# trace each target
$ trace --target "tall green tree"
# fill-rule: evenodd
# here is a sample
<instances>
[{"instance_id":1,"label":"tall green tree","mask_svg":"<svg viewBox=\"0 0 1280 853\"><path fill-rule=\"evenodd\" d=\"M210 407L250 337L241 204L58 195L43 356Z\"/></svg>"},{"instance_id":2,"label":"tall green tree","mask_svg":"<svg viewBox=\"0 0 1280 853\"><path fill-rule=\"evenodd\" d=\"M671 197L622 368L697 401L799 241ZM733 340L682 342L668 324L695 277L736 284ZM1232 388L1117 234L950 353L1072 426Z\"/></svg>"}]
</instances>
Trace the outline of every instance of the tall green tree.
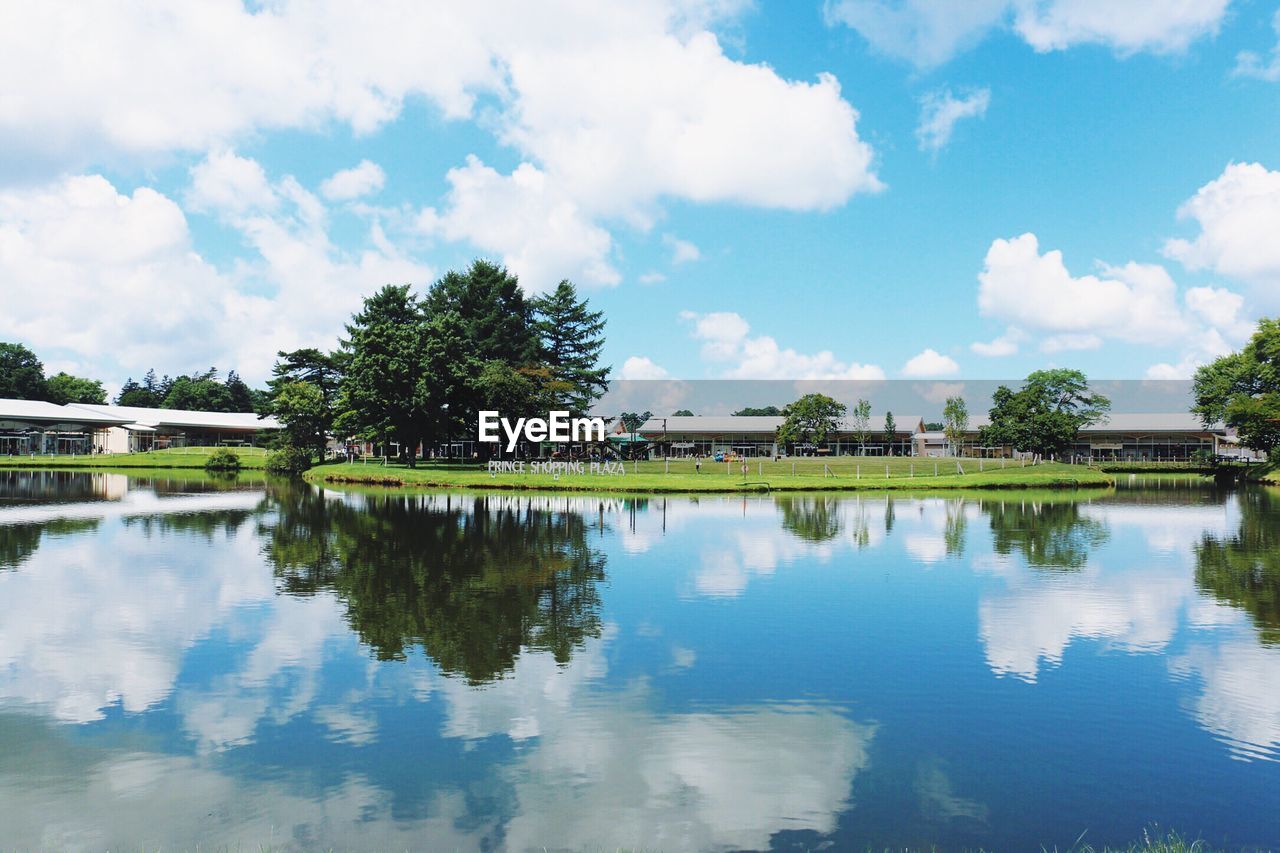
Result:
<instances>
[{"instance_id":1,"label":"tall green tree","mask_svg":"<svg viewBox=\"0 0 1280 853\"><path fill-rule=\"evenodd\" d=\"M411 294L409 285L388 285L364 300L362 308L347 326L348 339L343 343L347 353L346 372L341 385L343 413L339 418L339 429L346 434L358 434L373 440L399 443L401 456L413 465L416 459L416 449L428 424L419 392L425 366L427 322L419 300Z\"/></svg>"},{"instance_id":2,"label":"tall green tree","mask_svg":"<svg viewBox=\"0 0 1280 853\"><path fill-rule=\"evenodd\" d=\"M312 418L310 398L303 400L293 386L304 385L314 389L318 404L314 423L301 430L304 435L314 426L315 431L326 436L332 433L342 375L341 355L327 353L315 348L305 348L292 351L280 351L268 384L268 410L284 422L300 403L306 403L304 418L309 422ZM281 403L281 396L289 388L290 398ZM309 444L295 445L306 448ZM318 445L323 449L324 441Z\"/></svg>"},{"instance_id":3,"label":"tall green tree","mask_svg":"<svg viewBox=\"0 0 1280 853\"><path fill-rule=\"evenodd\" d=\"M569 410L573 414L585 414L593 403L607 388L609 367L600 365L600 353L605 341L603 334L605 324L603 311L590 311L587 299L579 299L575 286L564 279L552 292L533 300L534 327L539 339L539 360L549 372L548 388L552 405Z\"/></svg>"},{"instance_id":4,"label":"tall green tree","mask_svg":"<svg viewBox=\"0 0 1280 853\"><path fill-rule=\"evenodd\" d=\"M19 343L0 342L0 398L31 400L44 400L47 393L47 383L42 362L30 349Z\"/></svg>"},{"instance_id":5,"label":"tall green tree","mask_svg":"<svg viewBox=\"0 0 1280 853\"><path fill-rule=\"evenodd\" d=\"M49 402L61 405L73 403L92 404L104 404L106 400L106 393L100 381L70 375L65 372L60 372L47 379L46 388L46 397Z\"/></svg>"},{"instance_id":6,"label":"tall green tree","mask_svg":"<svg viewBox=\"0 0 1280 853\"><path fill-rule=\"evenodd\" d=\"M783 408L784 420L777 433L777 440L780 445L789 445L801 443L819 445L826 443L829 436L836 431L847 410L845 405L828 396L818 393L810 393Z\"/></svg>"},{"instance_id":7,"label":"tall green tree","mask_svg":"<svg viewBox=\"0 0 1280 853\"><path fill-rule=\"evenodd\" d=\"M1207 426L1219 420L1236 430L1243 446L1263 452L1274 453L1280 448L1280 319L1262 319L1254 334L1241 352L1225 355L1198 369L1194 379L1195 411Z\"/></svg>"},{"instance_id":8,"label":"tall green tree","mask_svg":"<svg viewBox=\"0 0 1280 853\"><path fill-rule=\"evenodd\" d=\"M864 399L859 399L854 406L851 418L851 426L853 434L859 445L860 456L865 450L865 446L870 436L870 428L871 406L870 402Z\"/></svg>"},{"instance_id":9,"label":"tall green tree","mask_svg":"<svg viewBox=\"0 0 1280 853\"><path fill-rule=\"evenodd\" d=\"M311 383L296 381L279 385L270 402L270 412L281 422L287 444L305 451L313 457L323 457L332 420L331 412L327 410L320 389Z\"/></svg>"},{"instance_id":10,"label":"tall green tree","mask_svg":"<svg viewBox=\"0 0 1280 853\"><path fill-rule=\"evenodd\" d=\"M969 419L967 404L961 396L953 396L947 398L944 404L943 415L943 431L952 454L959 455L958 449L968 429Z\"/></svg>"},{"instance_id":11,"label":"tall green tree","mask_svg":"<svg viewBox=\"0 0 1280 853\"><path fill-rule=\"evenodd\" d=\"M733 416L782 416L782 410L775 406L771 405L762 407L745 407L737 411L733 412Z\"/></svg>"},{"instance_id":12,"label":"tall green tree","mask_svg":"<svg viewBox=\"0 0 1280 853\"><path fill-rule=\"evenodd\" d=\"M502 267L485 260L477 260L464 272L450 271L432 285L423 302L426 313L432 317L447 311L455 313L462 330L468 356L481 363L496 360L517 366L535 363L539 358L540 346L533 318L533 309L525 299L517 278Z\"/></svg>"},{"instance_id":13,"label":"tall green tree","mask_svg":"<svg viewBox=\"0 0 1280 853\"><path fill-rule=\"evenodd\" d=\"M1054 456L1068 451L1076 441L1081 428L1100 422L1110 410L1112 404L1105 396L1092 392L1084 374L1078 370L1054 369L1032 372L1018 392L1001 385L993 395L993 406L990 412L991 424L980 431L980 442L987 446L1011 446L1016 450Z\"/></svg>"},{"instance_id":14,"label":"tall green tree","mask_svg":"<svg viewBox=\"0 0 1280 853\"><path fill-rule=\"evenodd\" d=\"M896 440L897 431L896 422L891 411L887 411L885 418L885 440L887 448L887 454L891 456L894 455L894 444Z\"/></svg>"}]
</instances>

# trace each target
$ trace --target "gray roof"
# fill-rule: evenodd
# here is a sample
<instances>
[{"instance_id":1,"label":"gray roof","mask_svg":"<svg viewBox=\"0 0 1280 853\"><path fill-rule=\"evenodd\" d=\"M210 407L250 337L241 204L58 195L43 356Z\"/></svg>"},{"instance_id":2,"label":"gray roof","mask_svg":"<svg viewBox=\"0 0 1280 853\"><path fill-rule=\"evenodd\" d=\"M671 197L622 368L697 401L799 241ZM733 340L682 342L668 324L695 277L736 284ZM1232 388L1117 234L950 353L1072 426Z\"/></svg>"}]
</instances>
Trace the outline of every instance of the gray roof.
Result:
<instances>
[{"instance_id":1,"label":"gray roof","mask_svg":"<svg viewBox=\"0 0 1280 853\"><path fill-rule=\"evenodd\" d=\"M272 429L279 429L281 424L273 417L261 418L255 413L226 413L105 405L74 404L70 407L111 417L116 423L125 423L156 427L199 428L244 431Z\"/></svg>"},{"instance_id":2,"label":"gray roof","mask_svg":"<svg viewBox=\"0 0 1280 853\"><path fill-rule=\"evenodd\" d=\"M645 435L678 434L704 434L711 435L756 433L772 435L782 424L785 418L778 416L731 416L677 416L651 418L642 425L639 431ZM914 432L920 428L923 422L921 417L916 415L895 415L896 430L901 433ZM869 418L869 432L873 434L883 433L885 429L885 417L881 415ZM839 432L852 432L851 419L846 416L839 427Z\"/></svg>"},{"instance_id":3,"label":"gray roof","mask_svg":"<svg viewBox=\"0 0 1280 853\"><path fill-rule=\"evenodd\" d=\"M0 399L0 420L12 420L36 423L79 423L89 425L105 426L122 424L131 419L99 412L92 412L42 401Z\"/></svg>"},{"instance_id":4,"label":"gray roof","mask_svg":"<svg viewBox=\"0 0 1280 853\"><path fill-rule=\"evenodd\" d=\"M1203 425L1198 415L1187 412L1172 412L1170 413L1112 413L1102 422L1081 429L1081 433L1128 432L1147 433L1169 432L1173 433L1222 432L1225 426L1219 422L1207 428ZM974 432L990 424L990 417L985 414L969 416L968 431Z\"/></svg>"}]
</instances>

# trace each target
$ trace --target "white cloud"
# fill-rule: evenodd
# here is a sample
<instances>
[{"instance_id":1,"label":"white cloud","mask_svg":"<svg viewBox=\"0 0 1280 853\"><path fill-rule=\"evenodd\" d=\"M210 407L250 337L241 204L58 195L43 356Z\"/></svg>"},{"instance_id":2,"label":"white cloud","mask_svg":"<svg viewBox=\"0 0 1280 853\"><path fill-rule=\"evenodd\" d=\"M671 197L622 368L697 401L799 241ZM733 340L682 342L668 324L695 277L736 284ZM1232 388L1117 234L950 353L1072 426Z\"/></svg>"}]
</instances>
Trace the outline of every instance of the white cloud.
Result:
<instances>
[{"instance_id":1,"label":"white cloud","mask_svg":"<svg viewBox=\"0 0 1280 853\"><path fill-rule=\"evenodd\" d=\"M1103 344L1102 338L1093 334L1060 334L1048 337L1041 342L1040 348L1042 352L1051 354L1061 352L1095 350L1101 348Z\"/></svg>"},{"instance_id":2,"label":"white cloud","mask_svg":"<svg viewBox=\"0 0 1280 853\"><path fill-rule=\"evenodd\" d=\"M701 352L703 359L715 363L731 363L724 373L725 378L754 379L885 379L884 371L876 365L842 362L829 350L808 354L782 347L770 336L751 336L749 323L736 312L714 312L702 315L686 311L680 317L693 324L693 337L703 342Z\"/></svg>"},{"instance_id":3,"label":"white cloud","mask_svg":"<svg viewBox=\"0 0 1280 853\"><path fill-rule=\"evenodd\" d=\"M1255 52L1251 51L1241 51L1237 57L1237 64L1234 70L1235 76L1251 77L1271 82L1280 81L1280 9L1277 9L1273 21L1273 28L1276 32L1278 41L1272 49L1270 59L1265 59Z\"/></svg>"},{"instance_id":4,"label":"white cloud","mask_svg":"<svg viewBox=\"0 0 1280 853\"><path fill-rule=\"evenodd\" d=\"M1004 357L1017 353L1021 342L1025 340L1026 336L1021 330L1015 327L1009 327L1005 333L989 342L974 342L969 346L973 352L984 357Z\"/></svg>"},{"instance_id":5,"label":"white cloud","mask_svg":"<svg viewBox=\"0 0 1280 853\"><path fill-rule=\"evenodd\" d=\"M676 265L700 260L701 256L699 248L692 242L680 239L671 234L664 234L663 243L673 250L671 264Z\"/></svg>"},{"instance_id":6,"label":"white cloud","mask_svg":"<svg viewBox=\"0 0 1280 853\"><path fill-rule=\"evenodd\" d=\"M385 185L385 174L380 166L366 159L361 161L357 166L337 172L321 184L321 193L327 198L334 201L349 200L378 192Z\"/></svg>"},{"instance_id":7,"label":"white cloud","mask_svg":"<svg viewBox=\"0 0 1280 853\"><path fill-rule=\"evenodd\" d=\"M666 280L666 275L656 270L651 270L640 275L638 278L639 283L644 284L655 284L660 283Z\"/></svg>"},{"instance_id":8,"label":"white cloud","mask_svg":"<svg viewBox=\"0 0 1280 853\"><path fill-rule=\"evenodd\" d=\"M901 370L902 376L912 378L935 378L956 375L960 369L955 360L932 349L928 348L908 360Z\"/></svg>"},{"instance_id":9,"label":"white cloud","mask_svg":"<svg viewBox=\"0 0 1280 853\"><path fill-rule=\"evenodd\" d=\"M654 380L665 379L669 377L668 371L647 357L639 356L631 356L625 360L619 378L625 380Z\"/></svg>"},{"instance_id":10,"label":"white cloud","mask_svg":"<svg viewBox=\"0 0 1280 853\"><path fill-rule=\"evenodd\" d=\"M505 264L520 277L524 287L533 293L552 289L563 278L594 285L616 285L622 277L609 260L613 250L611 235L586 217L580 207L538 168L525 162L509 175L503 175L470 156L465 167L451 169L446 176L451 187L444 212L427 209L418 220L422 231L455 240L464 239L483 250L500 254Z\"/></svg>"},{"instance_id":11,"label":"white cloud","mask_svg":"<svg viewBox=\"0 0 1280 853\"><path fill-rule=\"evenodd\" d=\"M1178 209L1179 218L1195 220L1201 230L1194 240L1172 239L1165 244L1165 253L1193 270L1210 269L1219 274L1243 280L1255 286L1259 295L1273 304L1280 304L1275 295L1280 291L1280 216L1280 171L1272 171L1258 163L1232 163L1226 167L1220 176L1199 189L1196 194Z\"/></svg>"},{"instance_id":12,"label":"white cloud","mask_svg":"<svg viewBox=\"0 0 1280 853\"><path fill-rule=\"evenodd\" d=\"M1029 233L1010 240L998 239L991 244L980 276L979 307L981 314L1017 324L1020 328L1057 334L1105 336L1133 342L1162 343L1187 332L1188 326L1177 305L1177 286L1162 267L1131 262L1121 267L1102 266L1103 276L1072 276L1065 266L1061 251L1040 252L1037 237Z\"/></svg>"},{"instance_id":13,"label":"white cloud","mask_svg":"<svg viewBox=\"0 0 1280 853\"><path fill-rule=\"evenodd\" d=\"M927 67L939 65L964 49L970 48L995 29L1010 28L1036 51L1063 50L1079 44L1102 44L1125 56L1141 51L1167 53L1184 51L1193 40L1217 32L1230 0L1191 2L1184 0L1157 0L1119 5L1109 0L828 0L824 13L829 24L842 24L859 32L876 50Z\"/></svg>"},{"instance_id":14,"label":"white cloud","mask_svg":"<svg viewBox=\"0 0 1280 853\"><path fill-rule=\"evenodd\" d=\"M930 93L922 99L920 120L915 133L921 150L937 152L949 143L956 123L967 118L980 118L985 116L990 100L990 89L984 88L958 98L949 90Z\"/></svg>"},{"instance_id":15,"label":"white cloud","mask_svg":"<svg viewBox=\"0 0 1280 853\"><path fill-rule=\"evenodd\" d=\"M10 299L0 318L0 336L22 340L43 353L69 352L93 364L100 375L139 373L151 366L170 371L198 369L212 364L240 371L251 382L266 377L278 349L334 345L343 320L358 306L360 297L389 282L430 282L432 271L397 252L376 224L370 230L367 247L354 253L342 252L328 240L324 205L291 177L269 185L260 166L229 151L214 154L192 170L191 202L237 230L256 255L222 272L194 251L186 217L174 200L145 186L125 195L100 175L70 177L41 187L0 192L0 277L8 292L50 294L44 299Z\"/></svg>"}]
</instances>

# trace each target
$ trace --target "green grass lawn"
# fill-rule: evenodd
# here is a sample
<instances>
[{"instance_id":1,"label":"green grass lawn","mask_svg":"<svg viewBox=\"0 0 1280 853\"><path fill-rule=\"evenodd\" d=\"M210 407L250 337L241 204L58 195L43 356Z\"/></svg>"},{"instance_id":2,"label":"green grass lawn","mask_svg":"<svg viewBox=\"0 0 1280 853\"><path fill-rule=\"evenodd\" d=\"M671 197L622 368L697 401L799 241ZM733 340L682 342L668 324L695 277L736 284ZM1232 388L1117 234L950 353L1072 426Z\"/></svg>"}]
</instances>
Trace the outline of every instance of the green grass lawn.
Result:
<instances>
[{"instance_id":1,"label":"green grass lawn","mask_svg":"<svg viewBox=\"0 0 1280 853\"><path fill-rule=\"evenodd\" d=\"M1009 461L979 460L941 460L900 458L845 457L833 460L810 459L748 461L745 474L741 463L704 463L699 473L689 460L627 462L625 475L527 473L500 472L492 476L485 466L421 463L415 468L378 461L329 464L314 467L304 476L314 482L440 488L519 489L612 492L704 492L902 490L1107 487L1114 481L1110 476L1089 467L1062 464L1022 465Z\"/></svg>"},{"instance_id":2,"label":"green grass lawn","mask_svg":"<svg viewBox=\"0 0 1280 853\"><path fill-rule=\"evenodd\" d=\"M220 448L194 447L157 450L139 453L78 456L65 455L51 456L0 456L0 468L77 468L108 469L179 469L192 468L203 469L208 456ZM239 457L243 469L260 469L264 467L268 450L256 447L230 447Z\"/></svg>"}]
</instances>

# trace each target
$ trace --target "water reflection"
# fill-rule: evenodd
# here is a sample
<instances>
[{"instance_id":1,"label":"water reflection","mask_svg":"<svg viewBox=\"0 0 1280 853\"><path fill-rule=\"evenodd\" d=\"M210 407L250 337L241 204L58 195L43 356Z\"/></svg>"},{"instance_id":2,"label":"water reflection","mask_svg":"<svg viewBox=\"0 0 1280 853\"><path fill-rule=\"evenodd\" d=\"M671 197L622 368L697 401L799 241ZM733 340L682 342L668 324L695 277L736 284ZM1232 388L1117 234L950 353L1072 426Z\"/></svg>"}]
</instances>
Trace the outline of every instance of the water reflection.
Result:
<instances>
[{"instance_id":1,"label":"water reflection","mask_svg":"<svg viewBox=\"0 0 1280 853\"><path fill-rule=\"evenodd\" d=\"M479 497L471 499L392 496L371 497L358 503L328 499L305 486L291 486L274 493L277 512L262 528L267 538L266 552L284 590L298 595L333 589L345 603L351 627L383 660L404 658L407 646L420 645L444 672L460 674L476 685L510 671L521 650L549 651L558 663L565 663L586 638L599 636L601 630L599 585L605 576L605 556L587 542L587 523L580 512Z\"/></svg>"},{"instance_id":2,"label":"water reflection","mask_svg":"<svg viewBox=\"0 0 1280 853\"><path fill-rule=\"evenodd\" d=\"M0 707L0 835L20 846L252 844L469 849L737 849L896 846L1018 848L1071 843L1087 825L1095 842L1128 842L1153 821L1274 847L1280 828L1267 809L1240 812L1239 801L1266 802L1280 777L1280 647L1276 642L1276 495L1143 489L1106 495L882 496L619 500L579 497L334 494L291 483L196 482L68 483L70 500L43 502L33 484L11 480L26 497L0 504ZM1107 769L1065 798L1060 785L1082 765Z\"/></svg>"}]
</instances>

